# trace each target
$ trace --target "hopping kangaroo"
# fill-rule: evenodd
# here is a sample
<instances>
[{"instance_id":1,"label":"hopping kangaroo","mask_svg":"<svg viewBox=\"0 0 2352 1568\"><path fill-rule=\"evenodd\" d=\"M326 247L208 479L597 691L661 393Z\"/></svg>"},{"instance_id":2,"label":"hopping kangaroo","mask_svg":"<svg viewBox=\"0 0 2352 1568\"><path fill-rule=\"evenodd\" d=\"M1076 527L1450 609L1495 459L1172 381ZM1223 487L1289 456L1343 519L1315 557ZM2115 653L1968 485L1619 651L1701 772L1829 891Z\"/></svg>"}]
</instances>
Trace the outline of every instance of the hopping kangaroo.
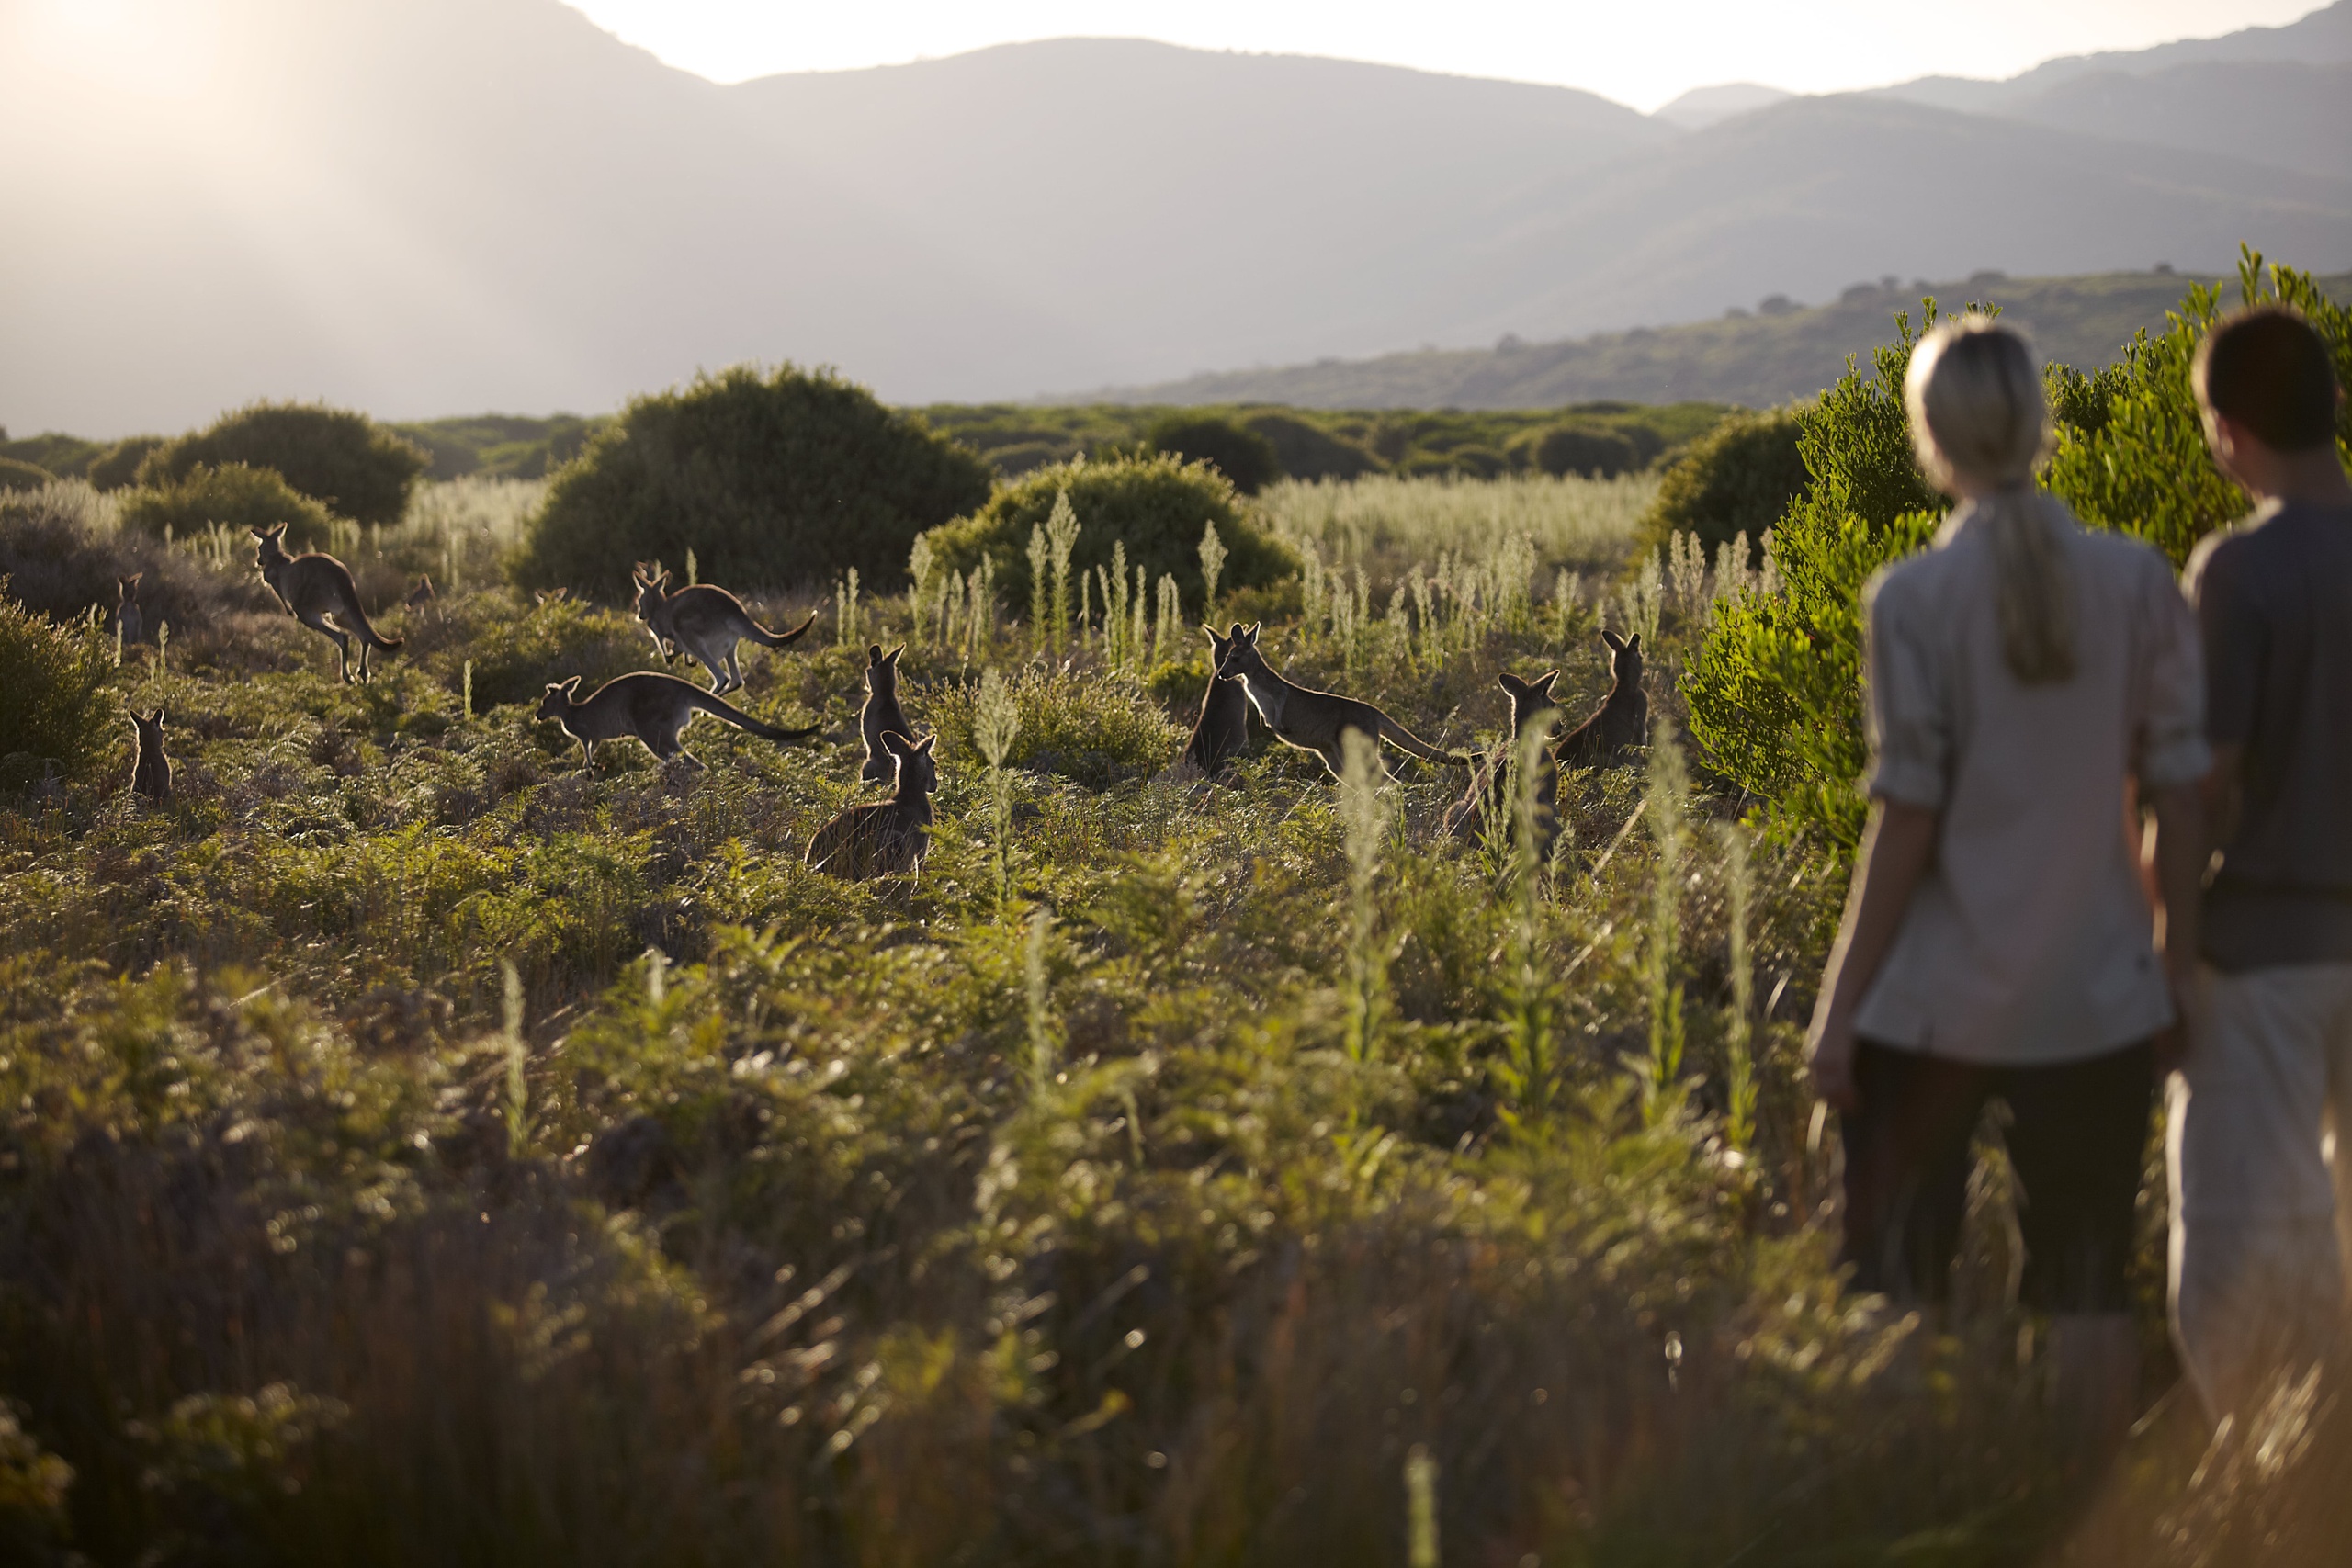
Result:
<instances>
[{"instance_id":1,"label":"hopping kangaroo","mask_svg":"<svg viewBox=\"0 0 2352 1568\"><path fill-rule=\"evenodd\" d=\"M1468 765L1476 759L1431 747L1371 704L1339 694L1299 686L1283 678L1267 664L1258 648L1260 626L1237 629L1216 668L1216 675L1241 681L1250 703L1277 739L1289 746L1318 754L1335 778L1343 771L1342 734L1353 728L1376 742L1390 741L1414 756L1431 762Z\"/></svg>"},{"instance_id":2,"label":"hopping kangaroo","mask_svg":"<svg viewBox=\"0 0 2352 1568\"><path fill-rule=\"evenodd\" d=\"M864 675L868 694L860 714L861 736L866 751L860 773L862 783L888 784L899 771L893 753L885 747L889 735L907 736L912 732L897 697L898 662L904 650L904 643L886 655L878 644L869 646L869 660Z\"/></svg>"},{"instance_id":3,"label":"hopping kangaroo","mask_svg":"<svg viewBox=\"0 0 2352 1568\"><path fill-rule=\"evenodd\" d=\"M131 785L133 792L155 805L167 804L172 795L173 765L164 748L164 712L159 707L152 716L130 709L137 734L137 756Z\"/></svg>"},{"instance_id":4,"label":"hopping kangaroo","mask_svg":"<svg viewBox=\"0 0 2352 1568\"><path fill-rule=\"evenodd\" d=\"M143 632L143 615L137 599L138 589L144 571L118 579L119 602L115 614L115 621L122 645L126 647L141 642Z\"/></svg>"},{"instance_id":5,"label":"hopping kangaroo","mask_svg":"<svg viewBox=\"0 0 2352 1568\"><path fill-rule=\"evenodd\" d=\"M914 743L895 731L882 736L883 747L896 764L897 788L892 800L851 806L826 823L812 838L804 860L810 868L854 880L903 873L918 873L927 847L927 831L933 818L930 797L939 779L933 752L936 735Z\"/></svg>"},{"instance_id":6,"label":"hopping kangaroo","mask_svg":"<svg viewBox=\"0 0 2352 1568\"><path fill-rule=\"evenodd\" d=\"M334 640L339 649L341 677L345 683L351 683L350 636L360 638L359 676L363 681L371 678L371 650L393 651L402 647L403 638L386 638L372 626L360 604L354 580L345 565L331 556L315 552L288 557L281 543L286 525L282 523L266 529L252 529L259 544L255 564L273 592L300 623Z\"/></svg>"},{"instance_id":7,"label":"hopping kangaroo","mask_svg":"<svg viewBox=\"0 0 2352 1568\"><path fill-rule=\"evenodd\" d=\"M1646 744L1648 704L1641 684L1644 664L1639 634L1628 640L1606 629L1600 635L1611 652L1612 685L1602 705L1588 720L1561 742L1555 754L1558 764L1563 768L1605 765L1625 751Z\"/></svg>"},{"instance_id":8,"label":"hopping kangaroo","mask_svg":"<svg viewBox=\"0 0 2352 1568\"><path fill-rule=\"evenodd\" d=\"M738 663L737 644L744 638L769 649L786 647L808 632L817 617L814 611L797 629L780 634L759 626L734 593L709 584L693 585L675 592L669 592L673 574L664 571L654 577L641 563L633 575L639 592L636 608L666 663L682 652L693 662L698 662L713 676L713 693L721 694L740 689L745 684Z\"/></svg>"},{"instance_id":9,"label":"hopping kangaroo","mask_svg":"<svg viewBox=\"0 0 2352 1568\"><path fill-rule=\"evenodd\" d=\"M1508 822L1516 807L1505 790L1517 745L1532 728L1541 728L1546 740L1559 713L1552 701L1552 688L1560 671L1553 669L1530 682L1504 671L1497 678L1510 700L1510 726L1503 744L1481 762L1465 795L1447 810L1441 824L1446 832L1464 839L1476 839L1485 831L1492 813ZM1557 832L1558 764L1547 748L1538 753L1535 802L1536 850L1539 859L1547 859Z\"/></svg>"},{"instance_id":10,"label":"hopping kangaroo","mask_svg":"<svg viewBox=\"0 0 2352 1568\"><path fill-rule=\"evenodd\" d=\"M1182 755L1206 776L1214 776L1227 761L1246 749L1248 697L1241 681L1219 672L1230 646L1244 631L1237 621L1226 637L1220 637L1213 626L1202 628L1212 644L1211 678L1191 738Z\"/></svg>"},{"instance_id":11,"label":"hopping kangaroo","mask_svg":"<svg viewBox=\"0 0 2352 1568\"><path fill-rule=\"evenodd\" d=\"M593 768L594 747L603 741L634 737L664 763L679 756L698 769L706 766L684 748L680 739L698 709L763 739L782 743L802 739L822 728L821 724L794 730L771 726L684 680L661 672L637 671L608 681L583 701L574 698L580 677L548 685L537 717L555 720L583 747L583 768Z\"/></svg>"}]
</instances>

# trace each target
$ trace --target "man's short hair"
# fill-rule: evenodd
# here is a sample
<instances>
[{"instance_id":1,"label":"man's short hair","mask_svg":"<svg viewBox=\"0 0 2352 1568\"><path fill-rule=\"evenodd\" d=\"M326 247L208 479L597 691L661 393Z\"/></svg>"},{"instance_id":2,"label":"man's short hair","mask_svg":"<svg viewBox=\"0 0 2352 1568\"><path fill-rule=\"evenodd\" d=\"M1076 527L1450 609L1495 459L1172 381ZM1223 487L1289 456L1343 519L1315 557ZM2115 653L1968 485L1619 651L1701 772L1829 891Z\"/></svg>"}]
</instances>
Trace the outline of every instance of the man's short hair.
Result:
<instances>
[{"instance_id":1,"label":"man's short hair","mask_svg":"<svg viewBox=\"0 0 2352 1568\"><path fill-rule=\"evenodd\" d=\"M2192 384L2199 400L2247 429L2267 446L2280 452L2304 451L2329 442L2334 438L2337 407L2336 384L2329 351L2324 342L2301 313L2281 306L2262 306L2234 313L2208 333L2198 347L2192 367Z\"/></svg>"}]
</instances>

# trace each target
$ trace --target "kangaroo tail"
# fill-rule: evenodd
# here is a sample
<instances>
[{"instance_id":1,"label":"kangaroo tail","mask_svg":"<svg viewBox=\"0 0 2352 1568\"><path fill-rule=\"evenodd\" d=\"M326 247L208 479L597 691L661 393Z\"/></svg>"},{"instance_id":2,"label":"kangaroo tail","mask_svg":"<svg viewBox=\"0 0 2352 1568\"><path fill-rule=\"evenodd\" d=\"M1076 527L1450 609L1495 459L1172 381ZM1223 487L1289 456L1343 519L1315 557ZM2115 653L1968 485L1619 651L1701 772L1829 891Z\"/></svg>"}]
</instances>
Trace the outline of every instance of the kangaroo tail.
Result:
<instances>
[{"instance_id":1,"label":"kangaroo tail","mask_svg":"<svg viewBox=\"0 0 2352 1568\"><path fill-rule=\"evenodd\" d=\"M337 619L349 616L350 626L365 642L379 649L389 651L397 649L404 645L404 637L385 637L373 625L359 604L356 592L345 585L339 596L343 602Z\"/></svg>"},{"instance_id":2,"label":"kangaroo tail","mask_svg":"<svg viewBox=\"0 0 2352 1568\"><path fill-rule=\"evenodd\" d=\"M720 698L696 688L691 700L693 705L755 736L774 741L786 742L806 739L818 733L822 728L822 722L802 728L784 728L767 724Z\"/></svg>"},{"instance_id":3,"label":"kangaroo tail","mask_svg":"<svg viewBox=\"0 0 2352 1568\"><path fill-rule=\"evenodd\" d=\"M1381 738L1393 742L1410 754L1428 761L1451 765L1474 766L1479 760L1476 754L1445 751L1432 747L1413 735L1396 720L1384 713L1378 715Z\"/></svg>"},{"instance_id":4,"label":"kangaroo tail","mask_svg":"<svg viewBox=\"0 0 2352 1568\"><path fill-rule=\"evenodd\" d=\"M818 614L812 610L801 625L791 631L780 633L763 627L746 616L749 625L748 638L760 646L776 648L789 645L803 636L812 627Z\"/></svg>"}]
</instances>

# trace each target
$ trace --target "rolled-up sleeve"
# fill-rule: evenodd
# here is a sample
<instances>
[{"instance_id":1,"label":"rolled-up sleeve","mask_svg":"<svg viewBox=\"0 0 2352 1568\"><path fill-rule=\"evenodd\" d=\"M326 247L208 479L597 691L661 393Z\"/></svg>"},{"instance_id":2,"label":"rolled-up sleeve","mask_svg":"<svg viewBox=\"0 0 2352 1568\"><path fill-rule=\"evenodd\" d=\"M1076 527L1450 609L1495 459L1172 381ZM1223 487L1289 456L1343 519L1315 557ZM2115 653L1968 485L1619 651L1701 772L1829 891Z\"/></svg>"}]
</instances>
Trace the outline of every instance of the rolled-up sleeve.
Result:
<instances>
[{"instance_id":1,"label":"rolled-up sleeve","mask_svg":"<svg viewBox=\"0 0 2352 1568\"><path fill-rule=\"evenodd\" d=\"M1942 810L1949 789L1951 728L1945 675L1924 635L1913 597L1883 576L1872 583L1867 595L1868 636L1865 672L1866 701L1872 764L1868 787L1871 795L1930 810Z\"/></svg>"},{"instance_id":2,"label":"rolled-up sleeve","mask_svg":"<svg viewBox=\"0 0 2352 1568\"><path fill-rule=\"evenodd\" d=\"M2171 577L2168 566L2152 551L2148 553L2139 620L2145 637L2140 687L2143 698L2136 736L2136 773L2143 788L2162 788L2196 782L2211 770L2211 756L2206 734L2206 689L2204 662L2197 620Z\"/></svg>"}]
</instances>

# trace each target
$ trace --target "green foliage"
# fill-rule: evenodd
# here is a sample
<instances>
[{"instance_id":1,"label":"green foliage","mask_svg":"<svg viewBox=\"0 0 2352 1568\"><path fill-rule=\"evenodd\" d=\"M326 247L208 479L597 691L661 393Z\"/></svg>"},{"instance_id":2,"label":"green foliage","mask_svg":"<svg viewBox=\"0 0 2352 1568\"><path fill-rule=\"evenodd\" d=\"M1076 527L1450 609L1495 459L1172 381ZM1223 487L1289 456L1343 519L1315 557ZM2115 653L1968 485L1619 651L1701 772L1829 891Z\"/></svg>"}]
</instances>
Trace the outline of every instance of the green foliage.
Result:
<instances>
[{"instance_id":1,"label":"green foliage","mask_svg":"<svg viewBox=\"0 0 2352 1568\"><path fill-rule=\"evenodd\" d=\"M475 712L501 705L537 705L548 684L579 675L583 697L604 682L645 665L650 647L640 625L628 614L587 604L569 596L537 603L503 589L469 595L443 608L439 617L414 631L409 650L452 693L462 692L466 663L470 660Z\"/></svg>"},{"instance_id":2,"label":"green foliage","mask_svg":"<svg viewBox=\"0 0 2352 1568\"><path fill-rule=\"evenodd\" d=\"M1631 438L1621 432L1566 423L1544 430L1523 443L1527 460L1543 472L1556 477L1574 474L1600 478L1615 477L1642 466L1642 456Z\"/></svg>"},{"instance_id":3,"label":"green foliage","mask_svg":"<svg viewBox=\"0 0 2352 1568\"><path fill-rule=\"evenodd\" d=\"M107 688L112 668L112 640L86 621L62 626L37 616L12 597L0 597L0 784L17 786L52 770L71 780L83 777L116 738L119 712Z\"/></svg>"},{"instance_id":4,"label":"green foliage","mask_svg":"<svg viewBox=\"0 0 2352 1568\"><path fill-rule=\"evenodd\" d=\"M2182 565L2201 537L2243 517L2249 507L2244 493L2217 468L2206 446L2188 377L2197 344L2225 313L2220 287L2195 286L2154 336L2143 330L2126 344L2122 362L2090 377L2069 371L2052 374L2053 402L2062 419L2060 440L2045 481L2083 520L2142 537ZM2339 386L2352 386L2352 311L2330 299L2307 274L2278 266L2265 275L2262 257L2249 249L2240 262L2239 294L2245 306L2276 299L2301 311L2331 348ZM2352 460L2352 408L2338 405L2338 450Z\"/></svg>"},{"instance_id":5,"label":"green foliage","mask_svg":"<svg viewBox=\"0 0 2352 1568\"><path fill-rule=\"evenodd\" d=\"M0 455L0 491L37 490L51 482L58 477L50 470L33 463Z\"/></svg>"},{"instance_id":6,"label":"green foliage","mask_svg":"<svg viewBox=\"0 0 2352 1568\"><path fill-rule=\"evenodd\" d=\"M121 497L119 513L122 525L161 538L168 526L175 538L187 539L217 525L231 531L243 544L244 529L286 525L289 550L327 547L335 531L335 520L321 502L296 489L272 468L231 462L217 467L200 466L156 483L145 483Z\"/></svg>"},{"instance_id":7,"label":"green foliage","mask_svg":"<svg viewBox=\"0 0 2352 1568\"><path fill-rule=\"evenodd\" d=\"M1798 417L1799 443L1809 482L1778 525L1775 549L1783 588L1777 595L1747 594L1721 604L1681 680L1692 730L1717 773L1759 797L1782 830L1816 829L1848 850L1858 841L1868 810L1859 784L1868 759L1859 690L1864 641L1860 594L1872 574L1928 542L1945 508L1912 459L1902 385L1917 339L1906 313L1896 317L1896 341L1873 350L1868 378L1855 365ZM1933 300L1923 310L1922 333L1937 320Z\"/></svg>"},{"instance_id":8,"label":"green foliage","mask_svg":"<svg viewBox=\"0 0 2352 1568\"><path fill-rule=\"evenodd\" d=\"M490 414L395 424L390 427L427 453L426 479L436 481L472 477L486 479L540 480L577 456L594 434L613 423L609 418L585 418L561 413L543 418Z\"/></svg>"},{"instance_id":9,"label":"green foliage","mask_svg":"<svg viewBox=\"0 0 2352 1568\"><path fill-rule=\"evenodd\" d=\"M1032 668L1002 682L1000 703L1010 699L1011 730L1007 736L1001 715L992 735L982 722L989 693L980 684L948 684L927 694L927 713L942 737L943 762L967 767L990 758L989 742L1002 735L1001 766L1059 775L1094 788L1148 776L1167 766L1184 739L1184 731L1170 723L1164 709L1134 682Z\"/></svg>"},{"instance_id":10,"label":"green foliage","mask_svg":"<svg viewBox=\"0 0 2352 1568\"><path fill-rule=\"evenodd\" d=\"M656 558L678 564L694 549L703 580L744 588L827 581L853 568L877 592L904 587L910 548L918 533L983 504L990 490L988 469L976 458L830 371L807 372L787 365L764 377L747 365L700 377L684 390L640 397L558 473L514 570L525 586L563 586L608 600L625 594L633 561Z\"/></svg>"},{"instance_id":11,"label":"green foliage","mask_svg":"<svg viewBox=\"0 0 2352 1568\"><path fill-rule=\"evenodd\" d=\"M400 522L427 457L415 446L357 412L315 404L259 402L225 414L206 429L166 443L141 462L138 483L164 490L201 468L241 465L277 471L292 488L337 513L365 525L390 525Z\"/></svg>"},{"instance_id":12,"label":"green foliage","mask_svg":"<svg viewBox=\"0 0 2352 1568\"><path fill-rule=\"evenodd\" d=\"M85 477L89 464L107 450L106 445L62 433L50 432L26 438L11 440L0 430L0 457L35 465L59 477Z\"/></svg>"},{"instance_id":13,"label":"green foliage","mask_svg":"<svg viewBox=\"0 0 2352 1568\"><path fill-rule=\"evenodd\" d=\"M1209 463L1224 475L1240 495L1252 495L1283 473L1272 444L1262 434L1233 421L1210 414L1170 413L1155 422L1145 434L1148 449L1186 460Z\"/></svg>"},{"instance_id":14,"label":"green foliage","mask_svg":"<svg viewBox=\"0 0 2352 1568\"><path fill-rule=\"evenodd\" d=\"M1080 528L1070 558L1079 571L1108 566L1114 544L1123 544L1129 574L1139 565L1154 584L1163 573L1176 576L1187 615L1200 614L1205 590L1198 550L1205 524L1214 523L1227 552L1221 582L1223 592L1268 585L1299 570L1296 557L1242 509L1227 477L1204 464L1157 455L1098 462L1078 461L1040 469L1000 489L983 508L926 535L941 569L969 572L985 555L994 559L1001 581L1019 581L1031 530L1049 521L1057 497L1066 491Z\"/></svg>"},{"instance_id":15,"label":"green foliage","mask_svg":"<svg viewBox=\"0 0 2352 1568\"><path fill-rule=\"evenodd\" d=\"M1362 445L1312 422L1311 418L1288 412L1257 412L1239 416L1241 424L1269 443L1283 476L1306 481L1326 479L1345 480L1382 470L1382 462Z\"/></svg>"},{"instance_id":16,"label":"green foliage","mask_svg":"<svg viewBox=\"0 0 2352 1568\"><path fill-rule=\"evenodd\" d=\"M1780 523L1792 502L1804 491L1808 476L1800 443L1802 424L1799 409L1787 407L1758 413L1735 414L1697 441L1664 474L1657 500L1642 522L1641 538L1653 550L1678 531L1697 536L1709 556L1744 532L1753 546Z\"/></svg>"},{"instance_id":17,"label":"green foliage","mask_svg":"<svg viewBox=\"0 0 2352 1568\"><path fill-rule=\"evenodd\" d=\"M112 444L90 460L84 475L98 490L109 491L125 488L135 483L141 468L150 455L166 445L166 438L157 435L133 435Z\"/></svg>"}]
</instances>

